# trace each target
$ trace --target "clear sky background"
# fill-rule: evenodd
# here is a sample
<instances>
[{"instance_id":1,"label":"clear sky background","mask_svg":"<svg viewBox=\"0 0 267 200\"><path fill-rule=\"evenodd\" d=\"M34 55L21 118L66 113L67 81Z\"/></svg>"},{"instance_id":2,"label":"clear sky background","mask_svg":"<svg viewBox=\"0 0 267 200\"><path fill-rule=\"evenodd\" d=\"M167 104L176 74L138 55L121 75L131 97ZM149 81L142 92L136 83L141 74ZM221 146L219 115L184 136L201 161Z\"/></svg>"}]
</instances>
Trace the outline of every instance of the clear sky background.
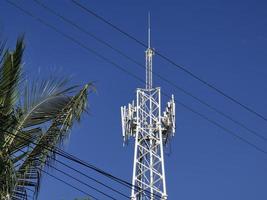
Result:
<instances>
[{"instance_id":1,"label":"clear sky background","mask_svg":"<svg viewBox=\"0 0 267 200\"><path fill-rule=\"evenodd\" d=\"M205 0L149 1L133 0L126 1L82 0L84 4L142 41L146 41L147 13L151 11L152 23L152 46L178 63L267 117L267 80L267 1L251 0ZM121 178L131 181L133 153L133 142L126 148L122 146L120 111L120 107L135 99L135 88L144 86L136 80L93 55L9 5L5 0L0 0L0 28L3 38L8 38L8 45L13 47L17 36L22 33L26 35L25 70L31 79L37 76L46 77L55 70L67 76L73 76L73 83L83 84L92 81L96 81L97 93L89 95L90 115L84 117L80 125L74 127L70 139L65 148L69 152ZM236 139L192 113L177 104L177 129L170 148L167 149L166 162L167 189L170 200L267 200L267 155ZM239 107L198 82L155 55L154 60L154 70L166 78L242 122L252 129L267 137L267 123ZM47 1L46 4L121 50L137 60L144 63L144 53L145 49L91 16L87 15L68 1ZM102 45L58 19L30 0L15 1L26 9L74 37L89 47L94 49L144 79L145 71ZM155 77L153 85L162 87L162 91L168 94L174 94L176 98L222 124L267 151L266 143L207 108ZM39 200L71 200L84 195L53 179L44 175ZM71 165L121 190L130 195L130 191L88 170L73 164ZM59 176L72 184L103 199L108 199L50 169L52 174ZM163 105L168 100L163 97ZM87 180L87 184L95 184Z\"/></svg>"}]
</instances>

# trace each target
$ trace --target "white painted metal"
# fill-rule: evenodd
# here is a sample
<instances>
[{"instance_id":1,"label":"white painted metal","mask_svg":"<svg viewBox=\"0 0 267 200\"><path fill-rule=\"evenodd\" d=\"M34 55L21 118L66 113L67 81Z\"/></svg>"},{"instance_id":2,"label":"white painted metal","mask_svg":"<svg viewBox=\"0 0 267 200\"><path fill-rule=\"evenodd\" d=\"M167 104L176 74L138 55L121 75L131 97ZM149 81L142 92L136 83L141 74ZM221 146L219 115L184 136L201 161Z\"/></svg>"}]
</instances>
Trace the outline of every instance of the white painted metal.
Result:
<instances>
[{"instance_id":1,"label":"white painted metal","mask_svg":"<svg viewBox=\"0 0 267 200\"><path fill-rule=\"evenodd\" d=\"M150 36L151 38L150 33L150 13L148 16L148 25L149 23L148 30L148 47L145 53L146 55L146 89L151 89L152 87L152 58L154 54L154 50L150 47L151 41Z\"/></svg>"},{"instance_id":2,"label":"white painted metal","mask_svg":"<svg viewBox=\"0 0 267 200\"><path fill-rule=\"evenodd\" d=\"M148 37L148 48L146 51L146 85L145 89L137 88L136 105L133 102L127 106L121 107L122 129L124 144L127 144L129 137L134 137L135 139L134 161L133 168L132 186L131 196L132 200L150 200L159 199L166 200L167 196L164 163L164 155L163 150L164 146L174 134L175 130L175 104L173 94L171 99L167 104L166 110L163 113L163 117L161 114L161 91L159 87L153 88L152 85L152 58L154 54L154 50L150 46L150 26L149 24Z\"/></svg>"}]
</instances>

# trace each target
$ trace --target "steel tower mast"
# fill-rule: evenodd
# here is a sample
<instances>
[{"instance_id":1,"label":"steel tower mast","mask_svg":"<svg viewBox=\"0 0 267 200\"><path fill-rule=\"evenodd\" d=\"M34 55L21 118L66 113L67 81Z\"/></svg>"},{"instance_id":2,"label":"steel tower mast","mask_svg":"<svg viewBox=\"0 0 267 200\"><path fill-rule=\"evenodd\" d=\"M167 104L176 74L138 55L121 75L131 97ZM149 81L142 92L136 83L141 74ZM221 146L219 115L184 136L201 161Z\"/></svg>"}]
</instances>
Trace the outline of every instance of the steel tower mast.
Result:
<instances>
[{"instance_id":1,"label":"steel tower mast","mask_svg":"<svg viewBox=\"0 0 267 200\"><path fill-rule=\"evenodd\" d=\"M124 144L127 144L129 137L135 138L134 160L133 167L131 198L133 200L152 200L156 199L167 200L166 184L164 162L164 154L163 149L167 142L174 136L175 128L175 106L174 97L172 94L172 99L167 104L166 109L161 115L161 92L160 87L153 88L152 83L152 59L154 54L154 50L151 46L150 37L150 13L148 19L148 47L145 52L146 62L146 84L145 88L138 88L136 95L136 106L134 101L126 107L126 106L121 107L122 132L124 140Z\"/></svg>"}]
</instances>

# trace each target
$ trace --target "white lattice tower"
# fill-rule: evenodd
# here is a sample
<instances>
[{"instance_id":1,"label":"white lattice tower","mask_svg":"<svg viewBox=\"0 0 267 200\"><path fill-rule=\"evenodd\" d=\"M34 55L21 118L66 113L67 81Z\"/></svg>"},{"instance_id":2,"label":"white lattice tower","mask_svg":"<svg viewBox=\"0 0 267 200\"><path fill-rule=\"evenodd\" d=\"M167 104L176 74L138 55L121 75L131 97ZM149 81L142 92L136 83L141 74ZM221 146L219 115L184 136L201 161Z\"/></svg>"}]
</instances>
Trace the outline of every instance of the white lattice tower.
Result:
<instances>
[{"instance_id":1,"label":"white lattice tower","mask_svg":"<svg viewBox=\"0 0 267 200\"><path fill-rule=\"evenodd\" d=\"M121 107L122 129L124 139L124 143L128 143L128 138L132 136L135 140L134 160L133 167L132 187L131 196L132 200L152 200L157 199L166 200L167 198L166 184L164 162L164 155L163 150L164 146L175 132L175 107L174 96L167 104L166 109L161 116L161 92L159 87L155 88L152 87L152 58L154 54L154 50L150 46L150 26L149 24L148 35L148 48L146 51L146 87L143 89L137 88L136 105L133 102L127 106Z\"/></svg>"}]
</instances>

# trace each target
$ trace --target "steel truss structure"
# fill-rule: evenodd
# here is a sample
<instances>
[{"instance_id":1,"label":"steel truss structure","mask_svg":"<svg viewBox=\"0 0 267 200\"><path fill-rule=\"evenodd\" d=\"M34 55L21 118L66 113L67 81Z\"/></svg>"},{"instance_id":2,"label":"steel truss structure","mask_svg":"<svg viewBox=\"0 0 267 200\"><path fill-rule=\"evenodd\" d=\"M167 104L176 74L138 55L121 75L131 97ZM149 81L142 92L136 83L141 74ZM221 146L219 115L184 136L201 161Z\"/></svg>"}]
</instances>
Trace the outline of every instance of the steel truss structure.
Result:
<instances>
[{"instance_id":1,"label":"steel truss structure","mask_svg":"<svg viewBox=\"0 0 267 200\"><path fill-rule=\"evenodd\" d=\"M150 46L150 27L149 25L148 34L148 48L146 51L146 86L144 89L140 88L137 89L136 98L136 106L134 101L126 107L126 106L121 107L122 132L123 132L124 143L127 144L129 137L135 138L135 144L132 183L131 200L152 200L156 199L167 200L167 196L164 161L164 146L174 134L175 130L175 106L174 97L172 94L172 99L167 104L166 109L161 115L161 91L160 87L152 88L152 58L154 54L154 50Z\"/></svg>"}]
</instances>

